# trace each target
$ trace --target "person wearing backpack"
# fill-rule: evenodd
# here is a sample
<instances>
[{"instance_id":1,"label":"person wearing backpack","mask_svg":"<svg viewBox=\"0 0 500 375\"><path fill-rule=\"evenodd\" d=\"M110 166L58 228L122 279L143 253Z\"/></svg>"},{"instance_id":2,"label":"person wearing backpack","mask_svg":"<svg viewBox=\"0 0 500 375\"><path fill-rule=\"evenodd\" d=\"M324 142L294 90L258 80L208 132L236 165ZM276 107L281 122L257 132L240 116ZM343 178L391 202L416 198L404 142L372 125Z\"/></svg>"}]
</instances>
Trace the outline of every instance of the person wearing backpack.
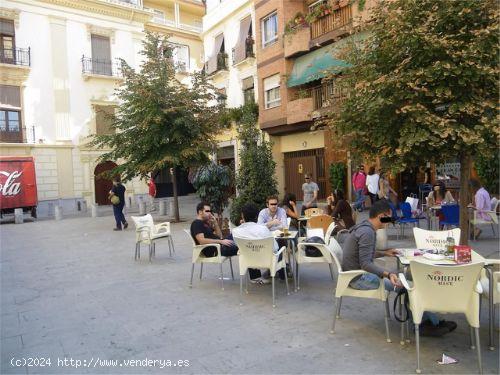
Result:
<instances>
[{"instance_id":1,"label":"person wearing backpack","mask_svg":"<svg viewBox=\"0 0 500 375\"><path fill-rule=\"evenodd\" d=\"M128 223L125 218L123 213L123 209L125 204L125 193L126 189L121 183L120 177L115 177L113 180L113 186L109 193L109 198L113 206L113 211L116 223L116 227L112 230L117 231L122 231L122 223L125 230L128 226Z\"/></svg>"}]
</instances>

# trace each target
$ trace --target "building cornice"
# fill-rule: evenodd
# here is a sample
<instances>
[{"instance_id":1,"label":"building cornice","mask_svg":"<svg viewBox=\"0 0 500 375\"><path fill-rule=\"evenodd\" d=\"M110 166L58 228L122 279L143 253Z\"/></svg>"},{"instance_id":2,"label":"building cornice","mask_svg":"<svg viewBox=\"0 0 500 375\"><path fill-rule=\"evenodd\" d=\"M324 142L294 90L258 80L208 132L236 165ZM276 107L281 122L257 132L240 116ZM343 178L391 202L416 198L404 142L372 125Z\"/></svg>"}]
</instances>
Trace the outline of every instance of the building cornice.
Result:
<instances>
[{"instance_id":1,"label":"building cornice","mask_svg":"<svg viewBox=\"0 0 500 375\"><path fill-rule=\"evenodd\" d=\"M152 22L148 22L145 26L147 30L155 32L171 34L173 36L177 36L190 39L197 41L201 41L202 40L199 33L183 30L173 27Z\"/></svg>"},{"instance_id":2,"label":"building cornice","mask_svg":"<svg viewBox=\"0 0 500 375\"><path fill-rule=\"evenodd\" d=\"M89 12L112 17L120 18L141 23L146 23L153 17L151 12L140 8L132 4L114 2L110 0L38 0L39 2L46 3Z\"/></svg>"}]
</instances>

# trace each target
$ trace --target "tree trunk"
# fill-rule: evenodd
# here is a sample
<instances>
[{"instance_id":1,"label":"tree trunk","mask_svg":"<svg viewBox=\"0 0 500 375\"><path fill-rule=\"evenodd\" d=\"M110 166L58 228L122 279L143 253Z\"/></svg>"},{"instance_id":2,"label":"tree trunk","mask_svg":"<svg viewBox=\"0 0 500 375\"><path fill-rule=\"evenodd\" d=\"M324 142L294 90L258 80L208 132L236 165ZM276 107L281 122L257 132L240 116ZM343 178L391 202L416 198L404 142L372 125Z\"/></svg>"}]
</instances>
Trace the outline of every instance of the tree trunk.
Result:
<instances>
[{"instance_id":1,"label":"tree trunk","mask_svg":"<svg viewBox=\"0 0 500 375\"><path fill-rule=\"evenodd\" d=\"M460 209L460 217L459 221L461 232L460 245L468 245L469 236L468 211L467 207L470 202L469 191L469 182L472 163L471 156L465 153L460 156L460 197L459 205Z\"/></svg>"},{"instance_id":2,"label":"tree trunk","mask_svg":"<svg viewBox=\"0 0 500 375\"><path fill-rule=\"evenodd\" d=\"M179 206L178 198L177 183L176 169L174 166L171 170L172 178L173 189L174 209L174 219L175 223L180 221Z\"/></svg>"}]
</instances>

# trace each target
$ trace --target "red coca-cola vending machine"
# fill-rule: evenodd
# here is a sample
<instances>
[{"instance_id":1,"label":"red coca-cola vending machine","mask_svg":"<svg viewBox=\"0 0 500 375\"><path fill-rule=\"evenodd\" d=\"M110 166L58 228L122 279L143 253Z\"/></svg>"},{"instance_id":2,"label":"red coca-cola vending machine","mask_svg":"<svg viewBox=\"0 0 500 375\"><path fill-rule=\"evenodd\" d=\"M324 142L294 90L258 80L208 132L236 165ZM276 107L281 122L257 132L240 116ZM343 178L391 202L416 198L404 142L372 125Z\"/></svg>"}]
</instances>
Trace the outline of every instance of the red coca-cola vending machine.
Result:
<instances>
[{"instance_id":1,"label":"red coca-cola vending machine","mask_svg":"<svg viewBox=\"0 0 500 375\"><path fill-rule=\"evenodd\" d=\"M33 157L16 157L0 157L0 208L1 214L9 213L13 212L15 208L23 208L23 211L31 211L32 216L36 218L37 195L37 191L34 160Z\"/></svg>"}]
</instances>

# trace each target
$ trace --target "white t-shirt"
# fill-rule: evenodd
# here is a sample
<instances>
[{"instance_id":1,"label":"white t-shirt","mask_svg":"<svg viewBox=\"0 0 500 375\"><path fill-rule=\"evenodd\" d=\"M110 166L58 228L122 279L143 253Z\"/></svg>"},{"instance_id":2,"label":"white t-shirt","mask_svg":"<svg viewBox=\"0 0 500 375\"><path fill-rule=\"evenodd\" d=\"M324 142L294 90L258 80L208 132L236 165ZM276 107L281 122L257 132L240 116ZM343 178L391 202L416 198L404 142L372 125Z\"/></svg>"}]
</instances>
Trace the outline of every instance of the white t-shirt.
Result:
<instances>
[{"instance_id":1,"label":"white t-shirt","mask_svg":"<svg viewBox=\"0 0 500 375\"><path fill-rule=\"evenodd\" d=\"M257 240L272 237L274 237L271 231L267 227L266 225L262 224L258 224L254 222L245 222L232 230L233 237L236 237L244 239L253 239ZM276 253L279 249L279 248L277 243L275 239L273 246Z\"/></svg>"},{"instance_id":2,"label":"white t-shirt","mask_svg":"<svg viewBox=\"0 0 500 375\"><path fill-rule=\"evenodd\" d=\"M367 175L366 180L366 185L369 192L373 194L377 194L379 187L379 176L378 174L375 174L371 175Z\"/></svg>"}]
</instances>

